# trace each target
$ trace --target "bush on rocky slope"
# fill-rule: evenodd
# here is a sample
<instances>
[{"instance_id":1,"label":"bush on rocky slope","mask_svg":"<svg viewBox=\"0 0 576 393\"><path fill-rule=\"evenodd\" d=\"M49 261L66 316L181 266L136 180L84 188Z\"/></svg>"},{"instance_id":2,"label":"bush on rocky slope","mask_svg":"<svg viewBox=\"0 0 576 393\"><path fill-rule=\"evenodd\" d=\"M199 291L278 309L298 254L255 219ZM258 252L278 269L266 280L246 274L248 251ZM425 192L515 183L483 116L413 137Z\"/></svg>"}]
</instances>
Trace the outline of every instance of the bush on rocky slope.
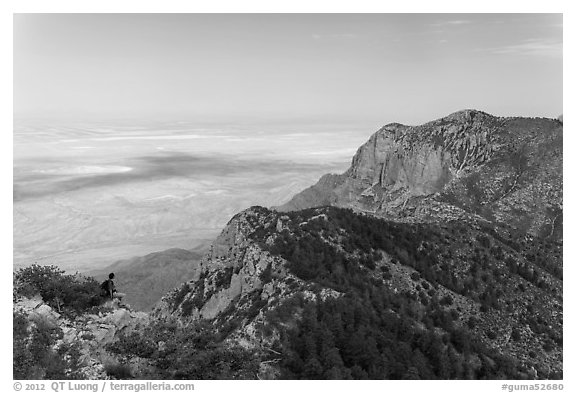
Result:
<instances>
[{"instance_id":1,"label":"bush on rocky slope","mask_svg":"<svg viewBox=\"0 0 576 393\"><path fill-rule=\"evenodd\" d=\"M189 380L226 379L255 379L259 361L255 351L249 350L236 346L222 343L221 337L210 323L200 322L185 326L161 320L156 320L144 329L124 335L120 335L119 339L107 346L107 350L115 354L129 359L142 358L149 362L151 373L147 375L147 379L185 379Z\"/></svg>"},{"instance_id":2,"label":"bush on rocky slope","mask_svg":"<svg viewBox=\"0 0 576 393\"><path fill-rule=\"evenodd\" d=\"M77 367L79 355L78 350L72 345L64 345L55 350L53 346L62 335L62 330L56 326L52 326L41 319L31 323L22 312L13 312L13 378L22 380L33 379L84 379L84 376Z\"/></svg>"},{"instance_id":3,"label":"bush on rocky slope","mask_svg":"<svg viewBox=\"0 0 576 393\"><path fill-rule=\"evenodd\" d=\"M54 320L60 316L53 312L50 306L64 315L74 316L96 306L100 305L103 301L99 294L99 284L91 278L78 275L67 275L61 270L54 266L41 266L36 264L17 271L13 277L14 282L13 295L14 300L25 298L39 298L38 304L44 304L40 309L29 315L20 310L13 312L13 379L84 379L85 377L78 367L79 354L78 349L73 345L69 344L55 345L64 336L61 328Z\"/></svg>"},{"instance_id":4,"label":"bush on rocky slope","mask_svg":"<svg viewBox=\"0 0 576 393\"><path fill-rule=\"evenodd\" d=\"M91 277L86 277L79 274L73 275L69 275L55 266L43 266L35 264L28 267L19 269L14 275L14 297L32 297L38 293L44 301L52 307L63 313L68 314L81 312L93 307L101 305L106 299L100 296L100 292L99 283Z\"/></svg>"}]
</instances>

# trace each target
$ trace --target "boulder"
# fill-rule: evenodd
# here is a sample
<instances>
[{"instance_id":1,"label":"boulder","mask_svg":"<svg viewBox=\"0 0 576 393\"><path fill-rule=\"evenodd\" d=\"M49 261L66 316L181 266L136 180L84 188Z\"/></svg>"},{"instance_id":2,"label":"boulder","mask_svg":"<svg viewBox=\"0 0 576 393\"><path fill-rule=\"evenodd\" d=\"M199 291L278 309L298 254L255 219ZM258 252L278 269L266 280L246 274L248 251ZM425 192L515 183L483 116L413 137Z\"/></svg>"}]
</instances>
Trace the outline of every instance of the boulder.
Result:
<instances>
[{"instance_id":1,"label":"boulder","mask_svg":"<svg viewBox=\"0 0 576 393\"><path fill-rule=\"evenodd\" d=\"M51 328L55 328L58 327L58 320L60 316L57 312L53 311L51 307L45 304L41 304L41 305L35 308L29 315L29 319L37 323L44 323Z\"/></svg>"},{"instance_id":2,"label":"boulder","mask_svg":"<svg viewBox=\"0 0 576 393\"><path fill-rule=\"evenodd\" d=\"M63 336L62 340L66 343L70 343L76 339L78 335L78 331L74 328L66 327L61 328L63 332Z\"/></svg>"},{"instance_id":3,"label":"boulder","mask_svg":"<svg viewBox=\"0 0 576 393\"><path fill-rule=\"evenodd\" d=\"M119 330L125 327L130 324L131 317L129 311L125 309L117 309L105 319L106 323L112 324Z\"/></svg>"},{"instance_id":4,"label":"boulder","mask_svg":"<svg viewBox=\"0 0 576 393\"><path fill-rule=\"evenodd\" d=\"M99 327L92 330L92 334L94 335L94 341L97 345L102 346L106 345L114 340L117 329L113 325L108 327Z\"/></svg>"},{"instance_id":5,"label":"boulder","mask_svg":"<svg viewBox=\"0 0 576 393\"><path fill-rule=\"evenodd\" d=\"M24 311L29 311L33 310L40 305L44 303L40 295L36 295L32 298L24 298L18 301L15 305L15 307L22 309Z\"/></svg>"},{"instance_id":6,"label":"boulder","mask_svg":"<svg viewBox=\"0 0 576 393\"><path fill-rule=\"evenodd\" d=\"M55 311L49 306L46 304L42 304L36 308L35 312L47 318L57 319L60 318L60 314Z\"/></svg>"},{"instance_id":7,"label":"boulder","mask_svg":"<svg viewBox=\"0 0 576 393\"><path fill-rule=\"evenodd\" d=\"M269 282L263 286L263 288L262 292L260 296L262 300L266 300L271 297L274 293L275 289L274 283L273 282Z\"/></svg>"}]
</instances>

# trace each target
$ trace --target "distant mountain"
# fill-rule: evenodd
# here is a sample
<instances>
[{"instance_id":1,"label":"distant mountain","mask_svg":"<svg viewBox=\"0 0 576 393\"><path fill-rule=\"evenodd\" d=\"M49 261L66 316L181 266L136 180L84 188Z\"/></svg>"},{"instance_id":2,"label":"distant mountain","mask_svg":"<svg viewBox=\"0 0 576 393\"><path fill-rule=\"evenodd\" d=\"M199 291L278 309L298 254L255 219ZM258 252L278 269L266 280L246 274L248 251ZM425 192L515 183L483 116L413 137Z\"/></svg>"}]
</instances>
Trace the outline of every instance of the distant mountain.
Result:
<instances>
[{"instance_id":1,"label":"distant mountain","mask_svg":"<svg viewBox=\"0 0 576 393\"><path fill-rule=\"evenodd\" d=\"M104 269L94 270L86 273L86 275L92 276L101 281L107 278L110 271L115 273L115 284L119 292L126 293L125 301L133 306L135 310L149 311L158 300L168 291L180 284L189 280L197 279L200 272L199 263L203 253L203 249L187 250L175 248L117 262Z\"/></svg>"},{"instance_id":2,"label":"distant mountain","mask_svg":"<svg viewBox=\"0 0 576 393\"><path fill-rule=\"evenodd\" d=\"M560 120L540 118L500 118L475 110L464 110L420 126L409 126L393 123L381 128L357 151L348 170L340 175L325 175L313 186L303 191L277 210L290 211L327 205L351 208L391 219L409 221L436 221L450 219L482 220L508 224L526 233L556 239L562 238L562 140L563 124Z\"/></svg>"}]
</instances>

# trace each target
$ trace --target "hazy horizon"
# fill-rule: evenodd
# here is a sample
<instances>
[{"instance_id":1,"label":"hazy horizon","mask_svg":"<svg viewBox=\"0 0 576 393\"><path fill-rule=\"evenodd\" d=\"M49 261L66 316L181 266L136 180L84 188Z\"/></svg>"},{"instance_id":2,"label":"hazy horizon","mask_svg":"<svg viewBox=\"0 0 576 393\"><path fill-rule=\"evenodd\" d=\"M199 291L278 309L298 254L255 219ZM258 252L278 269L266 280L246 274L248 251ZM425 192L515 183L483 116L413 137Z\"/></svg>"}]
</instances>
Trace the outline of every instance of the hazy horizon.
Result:
<instances>
[{"instance_id":1,"label":"hazy horizon","mask_svg":"<svg viewBox=\"0 0 576 393\"><path fill-rule=\"evenodd\" d=\"M466 108L478 109L499 116L535 116L556 117L562 113L562 14L14 14L14 111L16 118L43 118L69 120L129 119L178 120L219 123L256 122L337 122L381 124L388 122L418 124Z\"/></svg>"}]
</instances>

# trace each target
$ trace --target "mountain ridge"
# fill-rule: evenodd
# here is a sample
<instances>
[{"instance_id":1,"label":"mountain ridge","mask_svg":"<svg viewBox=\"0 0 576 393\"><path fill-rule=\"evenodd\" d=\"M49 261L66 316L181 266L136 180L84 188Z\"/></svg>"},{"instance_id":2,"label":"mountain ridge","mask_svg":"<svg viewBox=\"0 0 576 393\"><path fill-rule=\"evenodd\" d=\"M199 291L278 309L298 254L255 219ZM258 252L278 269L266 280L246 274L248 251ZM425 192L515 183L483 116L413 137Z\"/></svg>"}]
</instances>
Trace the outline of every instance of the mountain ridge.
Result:
<instances>
[{"instance_id":1,"label":"mountain ridge","mask_svg":"<svg viewBox=\"0 0 576 393\"><path fill-rule=\"evenodd\" d=\"M324 175L317 183L293 197L291 201L277 208L280 212L327 205L347 207L392 219L417 220L429 220L453 218L502 222L513 221L524 230L532 234L550 233L556 238L560 238L562 202L562 124L559 120L541 118L495 117L484 112L467 109L418 126L409 126L393 123L383 126L358 149L348 170L339 175L332 174ZM545 201L546 206L527 200L529 198ZM535 219L529 223L519 223L530 215ZM485 183L478 187L479 179ZM517 206L521 211L513 212Z\"/></svg>"},{"instance_id":2,"label":"mountain ridge","mask_svg":"<svg viewBox=\"0 0 576 393\"><path fill-rule=\"evenodd\" d=\"M379 296L391 296L401 303L408 301L413 314L395 310L414 325L408 329L416 334L422 326L430 324L454 337L465 332L476 337L479 352L489 350L515 360L516 367L525 368L518 374L506 374L513 379L535 369L534 377L554 378L561 369L562 282L559 244L545 240L531 242L499 228L452 223L442 225L396 223L338 208L315 208L283 214L255 206L234 217L203 260L204 269L198 281L185 283L166 296L152 314L156 318L173 318L186 321L208 320L232 342L251 349L270 350L286 354L299 349L286 347L286 337L301 331L304 310L363 297L362 291L381 291ZM470 361L471 373L479 378L481 373L469 356L462 352L462 361ZM286 376L286 368L295 372L285 361L273 374ZM554 250L555 259L545 262L544 249ZM451 322L432 322L428 318L441 314ZM342 359L349 368L355 363L349 358ZM545 321L551 324L548 331L540 323ZM341 352L346 345L345 341L337 347ZM361 302L375 301L372 295Z\"/></svg>"}]
</instances>

